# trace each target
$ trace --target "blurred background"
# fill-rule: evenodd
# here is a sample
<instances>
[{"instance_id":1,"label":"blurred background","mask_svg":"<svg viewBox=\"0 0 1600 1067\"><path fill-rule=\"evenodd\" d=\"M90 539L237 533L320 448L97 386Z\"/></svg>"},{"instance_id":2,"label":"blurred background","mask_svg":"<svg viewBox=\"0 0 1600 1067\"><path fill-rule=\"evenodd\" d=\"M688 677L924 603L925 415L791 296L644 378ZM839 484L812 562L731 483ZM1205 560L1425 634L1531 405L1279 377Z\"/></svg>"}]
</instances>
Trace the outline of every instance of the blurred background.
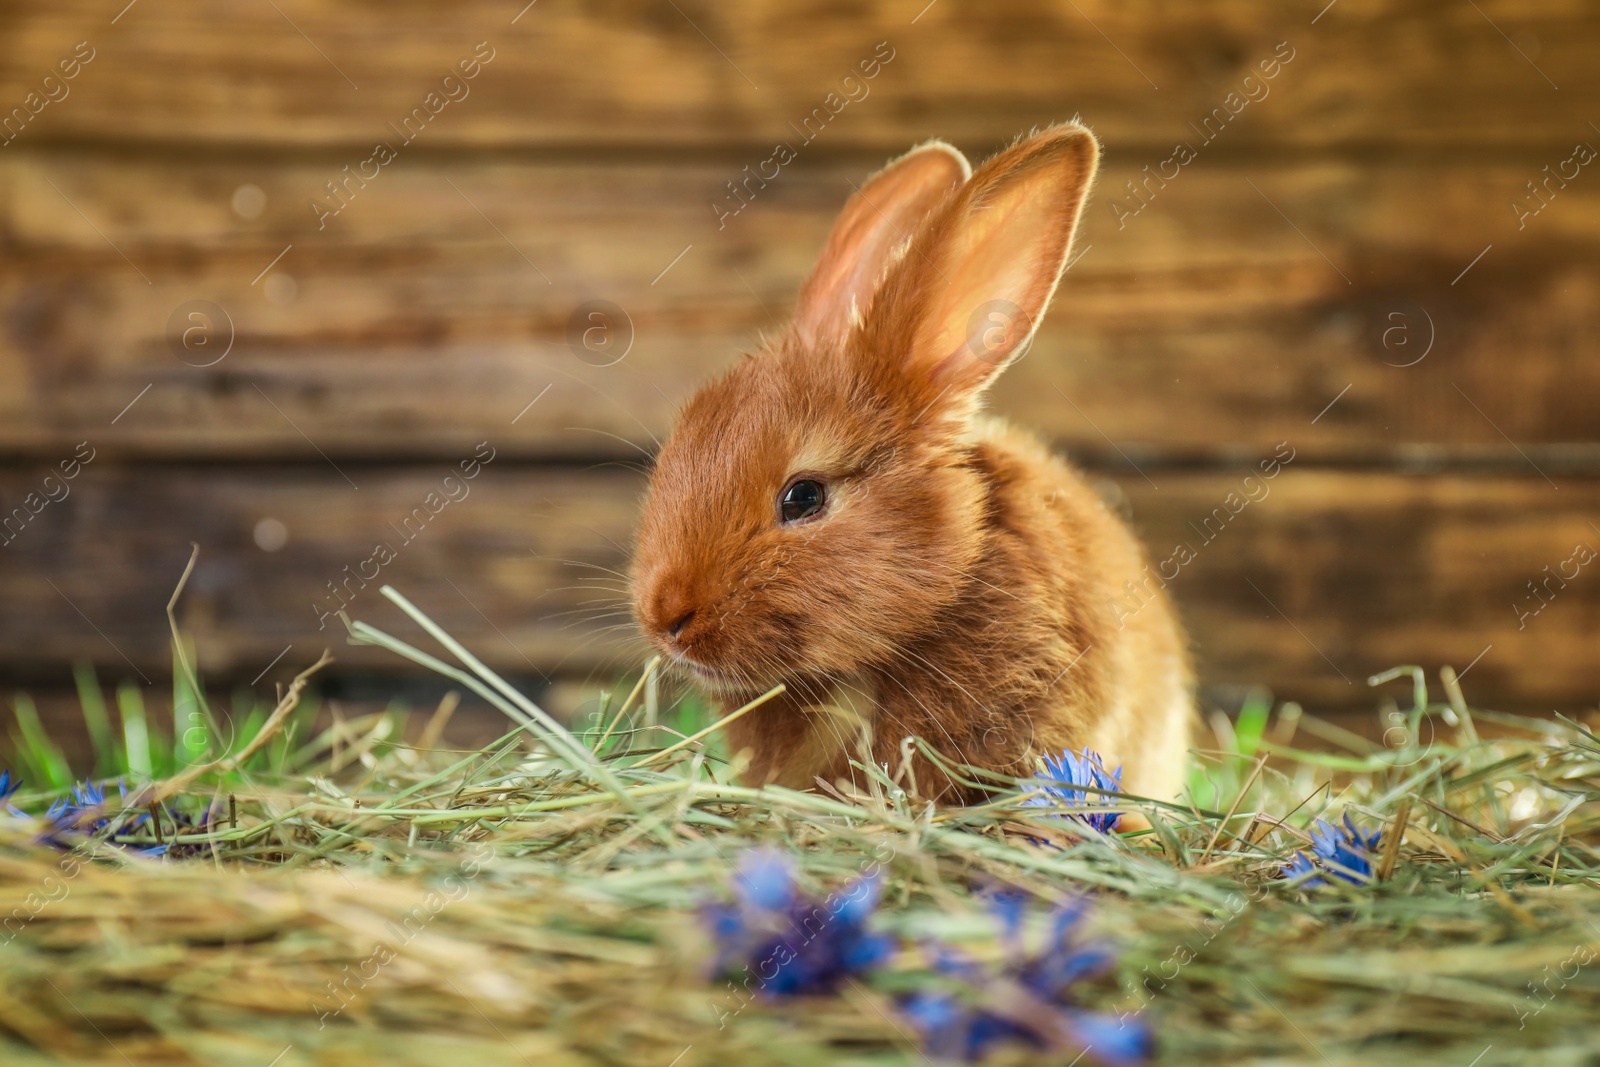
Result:
<instances>
[{"instance_id":1,"label":"blurred background","mask_svg":"<svg viewBox=\"0 0 1600 1067\"><path fill-rule=\"evenodd\" d=\"M172 672L165 607L196 542L200 558L177 610L213 691L271 691L331 646L322 694L354 704L437 698L432 683L383 650L348 647L334 611L404 631L377 585L391 582L495 667L565 709L645 658L615 601L648 457L693 386L778 329L850 186L918 141L939 136L978 160L1032 127L1081 116L1105 141L1105 167L1072 266L1035 346L993 391L992 408L1046 434L1093 475L1144 536L1192 630L1207 707L1233 710L1252 686L1366 723L1379 701L1366 677L1396 664L1455 665L1475 703L1525 710L1583 710L1600 699L1594 635L1600 612L1600 360L1600 244L1600 16L1587 4L1370 0L1162 5L1085 0L715 3L698 0L400 2L9 0L0 13L0 693L30 692L49 721L77 718L72 669L157 693Z\"/></svg>"}]
</instances>

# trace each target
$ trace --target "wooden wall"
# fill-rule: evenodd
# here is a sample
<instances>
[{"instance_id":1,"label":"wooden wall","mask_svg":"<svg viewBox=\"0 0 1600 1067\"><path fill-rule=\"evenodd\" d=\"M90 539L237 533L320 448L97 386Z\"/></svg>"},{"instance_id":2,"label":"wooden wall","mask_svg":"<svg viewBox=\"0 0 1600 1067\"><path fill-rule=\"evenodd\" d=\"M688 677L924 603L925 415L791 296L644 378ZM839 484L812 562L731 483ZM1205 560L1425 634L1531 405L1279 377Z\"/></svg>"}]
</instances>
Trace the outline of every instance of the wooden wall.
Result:
<instances>
[{"instance_id":1,"label":"wooden wall","mask_svg":"<svg viewBox=\"0 0 1600 1067\"><path fill-rule=\"evenodd\" d=\"M851 184L918 140L941 136L978 158L1032 127L1081 114L1106 142L1106 167L1073 265L1037 345L994 391L995 408L1046 433L1098 475L1164 559L1182 542L1195 551L1171 586L1193 631L1208 692L1222 703L1251 683L1326 708L1372 706L1366 675L1397 663L1469 665L1468 692L1502 706L1579 708L1599 700L1600 567L1576 564L1578 545L1600 546L1600 166L1583 160L1600 146L1600 14L1566 2L1111 3L1107 0L712 3L702 0L223 3L15 0L0 14L0 381L0 509L60 493L0 544L0 681L48 687L85 659L110 677L161 679L168 667L163 607L195 540L203 552L182 609L211 677L270 686L332 642L346 676L397 673L396 661L318 627L318 603L464 458L493 454L480 473L382 572L497 667L532 678L602 674L637 661L592 567L621 568L642 480L635 469L693 385L778 325ZM620 308L633 344L618 363L569 343L573 313L596 299ZM1281 442L1294 456L1268 493L1207 533L1202 523ZM798 155L735 216L726 189L782 140ZM806 143L795 126L847 92L856 95ZM367 588L352 613L392 625L396 614ZM1155 182L1180 142L1194 157ZM871 81L844 80L876 56ZM77 477L46 483L64 460Z\"/></svg>"}]
</instances>

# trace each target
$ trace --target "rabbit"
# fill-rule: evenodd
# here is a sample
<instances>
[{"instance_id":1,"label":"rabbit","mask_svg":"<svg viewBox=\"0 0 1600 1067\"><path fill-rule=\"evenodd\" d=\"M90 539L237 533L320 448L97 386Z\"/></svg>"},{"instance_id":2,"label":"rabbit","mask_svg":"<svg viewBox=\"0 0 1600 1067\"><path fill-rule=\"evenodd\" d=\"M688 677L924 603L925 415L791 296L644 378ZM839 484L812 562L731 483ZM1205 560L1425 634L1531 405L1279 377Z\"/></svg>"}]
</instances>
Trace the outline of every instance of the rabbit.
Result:
<instances>
[{"instance_id":1,"label":"rabbit","mask_svg":"<svg viewBox=\"0 0 1600 1067\"><path fill-rule=\"evenodd\" d=\"M1167 801L1180 795L1195 709L1187 643L1166 594L1149 586L1145 553L1129 528L1082 477L1036 438L978 410L985 388L1026 349L1063 273L1098 165L1099 143L1075 121L1033 133L973 170L959 151L937 140L920 146L881 170L849 199L798 299L786 332L693 394L656 458L643 503L630 573L634 617L666 663L684 669L727 712L783 683L785 692L725 726L730 752L745 754L744 780L803 789L861 779L849 762L866 754L917 795L944 803L976 803L988 792L961 764L1015 779L1035 773L1040 756L1090 749L1121 770L1124 791ZM1120 599L1126 588L1142 588L1149 598L1131 614ZM936 761L905 739L913 734L940 755Z\"/></svg>"}]
</instances>

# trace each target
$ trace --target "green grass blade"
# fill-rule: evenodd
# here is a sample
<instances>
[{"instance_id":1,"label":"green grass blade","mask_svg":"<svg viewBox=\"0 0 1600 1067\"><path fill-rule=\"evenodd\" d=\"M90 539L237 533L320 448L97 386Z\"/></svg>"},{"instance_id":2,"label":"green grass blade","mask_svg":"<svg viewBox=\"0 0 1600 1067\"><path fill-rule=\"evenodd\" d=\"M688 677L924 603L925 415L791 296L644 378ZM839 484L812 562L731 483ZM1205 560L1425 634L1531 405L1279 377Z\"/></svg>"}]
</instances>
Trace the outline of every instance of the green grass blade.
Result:
<instances>
[{"instance_id":1,"label":"green grass blade","mask_svg":"<svg viewBox=\"0 0 1600 1067\"><path fill-rule=\"evenodd\" d=\"M597 766L598 762L591 751L579 743L563 725L491 670L393 587L385 585L381 590L383 595L398 606L431 636L479 678L499 692L505 699L518 707L523 715L537 722L554 746L564 752L576 767Z\"/></svg>"},{"instance_id":2,"label":"green grass blade","mask_svg":"<svg viewBox=\"0 0 1600 1067\"><path fill-rule=\"evenodd\" d=\"M205 761L212 733L203 695L189 680L184 670L179 650L174 642L172 675L173 705L172 749L176 766L181 768ZM189 656L193 660L193 649Z\"/></svg>"},{"instance_id":3,"label":"green grass blade","mask_svg":"<svg viewBox=\"0 0 1600 1067\"><path fill-rule=\"evenodd\" d=\"M124 747L127 769L130 774L145 779L154 778L156 766L142 694L138 686L130 680L121 684L116 691L117 702L123 729Z\"/></svg>"},{"instance_id":4,"label":"green grass blade","mask_svg":"<svg viewBox=\"0 0 1600 1067\"><path fill-rule=\"evenodd\" d=\"M1254 758L1268 722L1272 708L1271 694L1262 689L1251 689L1246 697L1236 718L1234 732L1236 752L1247 759Z\"/></svg>"},{"instance_id":5,"label":"green grass blade","mask_svg":"<svg viewBox=\"0 0 1600 1067\"><path fill-rule=\"evenodd\" d=\"M13 704L16 721L22 737L21 748L27 759L52 789L68 789L74 781L71 770L63 754L46 733L38 716L35 704L28 695L20 692L14 696Z\"/></svg>"},{"instance_id":6,"label":"green grass blade","mask_svg":"<svg viewBox=\"0 0 1600 1067\"><path fill-rule=\"evenodd\" d=\"M105 698L92 665L82 662L73 668L73 675L85 724L95 753L95 761L92 773L98 777L110 777L126 773L127 768L110 722Z\"/></svg>"},{"instance_id":7,"label":"green grass blade","mask_svg":"<svg viewBox=\"0 0 1600 1067\"><path fill-rule=\"evenodd\" d=\"M462 684L518 722L534 727L548 747L576 770L594 778L636 814L642 814L640 807L606 766L598 762L569 732L546 713L528 701L463 649L457 654L474 664L496 684L489 684L365 623L350 623L351 640L356 643L371 644L385 648ZM396 592L392 598L406 608L410 605ZM414 618L425 619L419 610L410 608ZM429 619L426 627L443 634ZM386 594L393 591L389 587L383 587ZM509 689L513 697L502 695ZM525 708L538 713L536 717Z\"/></svg>"}]
</instances>

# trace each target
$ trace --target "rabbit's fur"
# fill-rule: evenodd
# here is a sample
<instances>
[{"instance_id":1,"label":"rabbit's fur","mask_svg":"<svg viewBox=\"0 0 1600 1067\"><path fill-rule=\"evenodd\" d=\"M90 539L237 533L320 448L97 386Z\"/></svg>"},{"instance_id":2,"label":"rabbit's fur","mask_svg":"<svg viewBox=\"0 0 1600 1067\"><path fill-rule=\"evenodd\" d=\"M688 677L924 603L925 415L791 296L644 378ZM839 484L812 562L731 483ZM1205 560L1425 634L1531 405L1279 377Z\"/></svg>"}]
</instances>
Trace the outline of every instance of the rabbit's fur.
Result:
<instances>
[{"instance_id":1,"label":"rabbit's fur","mask_svg":"<svg viewBox=\"0 0 1600 1067\"><path fill-rule=\"evenodd\" d=\"M983 390L1026 347L1056 288L1098 163L1098 143L1084 127L1067 123L1025 138L972 173L962 155L942 143L923 145L873 177L846 205L783 336L697 392L658 458L646 500L632 570L635 618L669 662L688 669L730 709L784 682L787 692L726 727L732 752L748 751L748 779L803 788L852 776L848 761L865 753L925 796L958 802L975 796L901 741L917 734L947 759L1013 775L1033 774L1039 755L1090 748L1123 770L1126 791L1170 800L1180 792L1193 710L1186 643L1166 597L1158 589L1138 612L1118 609L1128 581L1144 587L1145 556L1134 536L1082 477L1027 433L977 413ZM779 499L798 478L826 490L820 513L786 523Z\"/></svg>"}]
</instances>

